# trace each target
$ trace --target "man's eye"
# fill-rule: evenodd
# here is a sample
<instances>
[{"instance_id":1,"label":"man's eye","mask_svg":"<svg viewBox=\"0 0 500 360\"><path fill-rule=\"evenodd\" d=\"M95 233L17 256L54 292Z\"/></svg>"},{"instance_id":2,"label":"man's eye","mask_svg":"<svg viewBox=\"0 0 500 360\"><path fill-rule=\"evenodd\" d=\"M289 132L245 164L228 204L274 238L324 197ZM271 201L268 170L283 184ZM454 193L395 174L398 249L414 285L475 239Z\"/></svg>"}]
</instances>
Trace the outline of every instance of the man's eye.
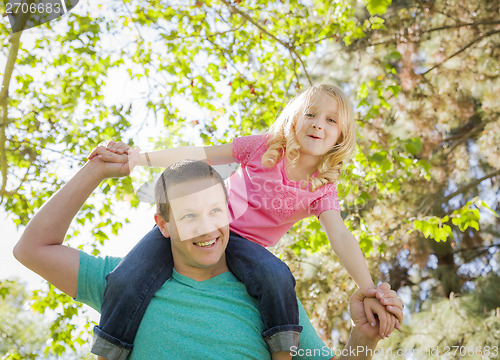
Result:
<instances>
[{"instance_id":1,"label":"man's eye","mask_svg":"<svg viewBox=\"0 0 500 360\"><path fill-rule=\"evenodd\" d=\"M187 220L192 219L196 216L193 214L187 214L183 216L182 215L181 220Z\"/></svg>"},{"instance_id":2,"label":"man's eye","mask_svg":"<svg viewBox=\"0 0 500 360\"><path fill-rule=\"evenodd\" d=\"M223 212L222 211L222 209L220 208L215 208L210 212L215 213Z\"/></svg>"}]
</instances>

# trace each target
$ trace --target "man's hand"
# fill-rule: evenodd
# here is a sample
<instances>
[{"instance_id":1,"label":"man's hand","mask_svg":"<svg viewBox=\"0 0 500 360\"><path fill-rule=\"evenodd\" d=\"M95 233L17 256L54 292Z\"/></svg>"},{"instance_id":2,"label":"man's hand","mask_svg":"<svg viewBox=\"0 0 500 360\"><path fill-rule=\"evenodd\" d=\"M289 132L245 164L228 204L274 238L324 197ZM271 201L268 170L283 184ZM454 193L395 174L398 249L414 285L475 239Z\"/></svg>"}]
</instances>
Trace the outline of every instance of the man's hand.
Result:
<instances>
[{"instance_id":1,"label":"man's hand","mask_svg":"<svg viewBox=\"0 0 500 360\"><path fill-rule=\"evenodd\" d=\"M102 176L105 178L122 177L130 175L131 172L137 163L137 156L129 156L127 153L123 152L118 153L107 149L106 146L98 146L92 150L88 157L89 162L93 163L101 172Z\"/></svg>"},{"instance_id":2,"label":"man's hand","mask_svg":"<svg viewBox=\"0 0 500 360\"><path fill-rule=\"evenodd\" d=\"M357 328L368 338L372 341L377 342L381 337L379 336L380 330L379 324L372 326L366 314L364 304L365 298L376 298L385 306L387 310L395 316L397 320L395 327L399 329L399 324L403 319L403 314L402 310L403 304L401 299L399 299L396 292L390 289L390 285L386 283L382 283L375 289L359 289L350 297L350 309L353 326Z\"/></svg>"}]
</instances>

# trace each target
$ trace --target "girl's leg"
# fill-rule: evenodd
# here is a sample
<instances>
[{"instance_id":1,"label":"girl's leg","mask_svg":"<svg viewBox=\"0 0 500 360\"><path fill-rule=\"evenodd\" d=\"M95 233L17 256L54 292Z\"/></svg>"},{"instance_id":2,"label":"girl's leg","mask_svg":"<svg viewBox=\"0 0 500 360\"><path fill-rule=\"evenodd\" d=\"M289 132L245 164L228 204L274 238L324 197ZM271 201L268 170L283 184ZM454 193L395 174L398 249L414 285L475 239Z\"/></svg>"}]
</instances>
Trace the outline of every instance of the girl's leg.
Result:
<instances>
[{"instance_id":1,"label":"girl's leg","mask_svg":"<svg viewBox=\"0 0 500 360\"><path fill-rule=\"evenodd\" d=\"M135 336L143 316L150 301L157 289L161 287L168 278L172 276L173 263L170 240L162 235L156 225L122 260L114 270L106 276L107 283L104 295L100 323L94 329L94 340L91 352L111 360L116 359L122 360L126 359L132 349Z\"/></svg>"},{"instance_id":2,"label":"girl's leg","mask_svg":"<svg viewBox=\"0 0 500 360\"><path fill-rule=\"evenodd\" d=\"M289 352L292 346L298 346L300 333L303 329L299 324L299 313L295 289L295 280L287 265L262 246L243 238L232 232L226 251L226 260L229 268L238 279L246 284L248 294L257 299L265 329L262 334L269 346L271 353L282 351Z\"/></svg>"}]
</instances>

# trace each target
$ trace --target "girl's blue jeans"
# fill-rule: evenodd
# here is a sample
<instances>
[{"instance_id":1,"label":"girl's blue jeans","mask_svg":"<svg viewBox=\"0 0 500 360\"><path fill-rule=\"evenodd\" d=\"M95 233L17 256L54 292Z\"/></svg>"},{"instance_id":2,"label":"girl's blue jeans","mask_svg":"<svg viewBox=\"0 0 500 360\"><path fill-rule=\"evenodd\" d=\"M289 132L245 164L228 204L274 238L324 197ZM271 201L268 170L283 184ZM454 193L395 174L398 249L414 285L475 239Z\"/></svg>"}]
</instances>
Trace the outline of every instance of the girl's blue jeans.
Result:
<instances>
[{"instance_id":1,"label":"girl's blue jeans","mask_svg":"<svg viewBox=\"0 0 500 360\"><path fill-rule=\"evenodd\" d=\"M173 267L170 239L163 236L156 225L123 259L117 267L106 276L107 284L104 294L100 324L94 328L93 353L110 359L126 359L133 348L134 339L142 318L153 295L172 275ZM287 265L262 246L246 239L231 231L226 253L227 265L234 275L245 284L249 295L257 299L265 329L262 333L272 353L280 351L289 351L292 346L298 346L300 332L298 307L295 291L295 280Z\"/></svg>"}]
</instances>

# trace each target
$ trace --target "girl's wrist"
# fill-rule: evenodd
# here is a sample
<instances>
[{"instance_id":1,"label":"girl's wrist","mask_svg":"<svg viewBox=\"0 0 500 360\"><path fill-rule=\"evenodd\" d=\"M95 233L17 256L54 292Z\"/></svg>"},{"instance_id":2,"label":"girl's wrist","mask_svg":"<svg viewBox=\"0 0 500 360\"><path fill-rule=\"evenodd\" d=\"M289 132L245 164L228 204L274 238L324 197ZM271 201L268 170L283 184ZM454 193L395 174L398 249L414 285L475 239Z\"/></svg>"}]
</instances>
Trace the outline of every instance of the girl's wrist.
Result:
<instances>
[{"instance_id":1,"label":"girl's wrist","mask_svg":"<svg viewBox=\"0 0 500 360\"><path fill-rule=\"evenodd\" d=\"M150 155L146 152L144 152L139 153L139 156L137 165L142 166L150 166L151 162L149 156Z\"/></svg>"},{"instance_id":2,"label":"girl's wrist","mask_svg":"<svg viewBox=\"0 0 500 360\"><path fill-rule=\"evenodd\" d=\"M367 283L363 283L359 285L358 284L359 289L376 289L376 287L373 282L365 282Z\"/></svg>"}]
</instances>

